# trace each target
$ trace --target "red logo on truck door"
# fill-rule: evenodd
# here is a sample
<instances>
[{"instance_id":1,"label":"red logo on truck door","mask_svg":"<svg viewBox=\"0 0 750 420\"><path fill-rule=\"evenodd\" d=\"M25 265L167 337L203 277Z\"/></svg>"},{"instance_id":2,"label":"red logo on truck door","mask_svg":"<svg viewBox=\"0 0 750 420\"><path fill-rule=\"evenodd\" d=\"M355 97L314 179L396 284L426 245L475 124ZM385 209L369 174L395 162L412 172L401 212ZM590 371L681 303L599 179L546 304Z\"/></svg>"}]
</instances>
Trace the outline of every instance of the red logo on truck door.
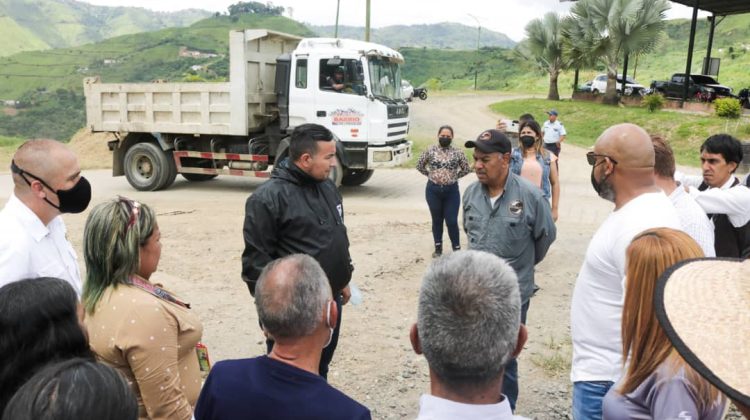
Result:
<instances>
[{"instance_id":1,"label":"red logo on truck door","mask_svg":"<svg viewBox=\"0 0 750 420\"><path fill-rule=\"evenodd\" d=\"M338 109L331 113L332 119L332 125L362 125L362 119L364 114L360 112L355 109L350 109L345 110L343 109Z\"/></svg>"}]
</instances>

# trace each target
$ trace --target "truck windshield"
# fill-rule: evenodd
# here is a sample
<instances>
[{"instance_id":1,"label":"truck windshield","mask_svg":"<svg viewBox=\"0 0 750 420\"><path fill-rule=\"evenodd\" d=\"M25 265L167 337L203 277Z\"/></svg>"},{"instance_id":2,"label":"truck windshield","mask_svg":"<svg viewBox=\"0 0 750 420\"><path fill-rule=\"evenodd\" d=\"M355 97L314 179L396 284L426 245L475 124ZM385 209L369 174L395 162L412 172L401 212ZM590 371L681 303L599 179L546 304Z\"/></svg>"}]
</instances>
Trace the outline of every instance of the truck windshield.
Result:
<instances>
[{"instance_id":1,"label":"truck windshield","mask_svg":"<svg viewBox=\"0 0 750 420\"><path fill-rule=\"evenodd\" d=\"M375 56L367 57L370 76L372 94L375 96L383 96L392 99L402 99L401 88L401 80L400 67L398 63L392 62L387 59Z\"/></svg>"}]
</instances>

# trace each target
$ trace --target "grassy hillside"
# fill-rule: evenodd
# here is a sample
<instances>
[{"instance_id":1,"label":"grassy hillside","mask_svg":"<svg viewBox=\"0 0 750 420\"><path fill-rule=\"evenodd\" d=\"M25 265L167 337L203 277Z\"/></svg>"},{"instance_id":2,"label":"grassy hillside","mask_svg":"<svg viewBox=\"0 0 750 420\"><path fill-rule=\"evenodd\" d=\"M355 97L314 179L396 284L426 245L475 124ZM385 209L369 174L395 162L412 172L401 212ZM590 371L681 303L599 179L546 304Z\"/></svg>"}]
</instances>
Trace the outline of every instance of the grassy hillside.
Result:
<instances>
[{"instance_id":1,"label":"grassy hillside","mask_svg":"<svg viewBox=\"0 0 750 420\"><path fill-rule=\"evenodd\" d=\"M371 41L395 48L407 47L467 50L476 49L477 35L477 28L456 23L442 22L444 23L417 25L397 25L371 29ZM483 28L480 37L480 46L491 48L513 48L516 43L506 35ZM364 39L364 27L344 26L339 26L339 38ZM332 37L335 32L335 26L311 26L312 30L321 36Z\"/></svg>"},{"instance_id":2,"label":"grassy hillside","mask_svg":"<svg viewBox=\"0 0 750 420\"><path fill-rule=\"evenodd\" d=\"M0 58L0 99L14 99L22 102L18 116L0 115L0 135L28 137L51 137L66 140L85 123L82 81L84 77L98 75L106 82L147 82L157 79L181 81L188 76L209 80L224 80L228 73L228 39L230 29L265 28L306 36L312 35L311 31L301 24L283 17L275 16L242 15L237 17L223 16L209 18L186 28L172 28L147 33L121 36L98 43L72 48L19 53L10 57ZM191 58L178 56L181 47L219 55L213 58ZM195 73L190 68L194 65L204 66L206 70Z\"/></svg>"},{"instance_id":3,"label":"grassy hillside","mask_svg":"<svg viewBox=\"0 0 750 420\"><path fill-rule=\"evenodd\" d=\"M568 133L566 142L589 148L604 130L614 124L628 122L640 125L651 133L663 135L671 143L678 164L700 166L699 153L700 146L710 135L718 133L727 133L742 139L750 138L750 119L746 117L736 120L729 120L710 115L697 115L681 112L664 110L650 114L645 108L633 107L621 107L614 109L610 106L593 103L567 100L561 101L550 101L538 99L514 100L497 103L491 106L492 110L507 117L516 117L529 112L538 119L546 118L545 111L553 107L557 109Z\"/></svg>"},{"instance_id":4,"label":"grassy hillside","mask_svg":"<svg viewBox=\"0 0 750 420\"><path fill-rule=\"evenodd\" d=\"M194 80L224 80L228 74L228 33L230 29L265 28L306 36L315 35L311 29L298 22L282 17L244 15L211 17L184 28L173 28L138 34L126 35L79 47L20 53L0 59L0 99L22 100L23 107L17 115L0 115L0 135L36 137L42 135L65 140L84 124L82 105L82 81L84 77L99 75L104 82L147 82L158 78L171 81ZM529 94L547 94L548 76L521 59L510 49L484 47L479 51L406 47L400 49L406 60L402 75L416 86L425 85L431 90L464 90L473 88L476 68L478 89L507 91ZM746 44L750 38L750 15L728 17L717 27L713 55L722 58L720 81L738 90L750 86L750 46ZM654 79L666 79L674 72L684 71L689 25L688 20L668 21L666 32L656 52L631 61L629 75L636 71L636 78L646 86ZM699 27L693 71L699 71L701 58L705 53L707 29L704 21ZM560 76L559 87L562 95L570 95L574 72L566 71ZM179 49L184 48L219 54L212 58L188 58L179 56ZM602 69L589 69L581 72L580 84L594 77ZM190 69L194 65L204 66L203 70L195 72Z\"/></svg>"},{"instance_id":5,"label":"grassy hillside","mask_svg":"<svg viewBox=\"0 0 750 420\"><path fill-rule=\"evenodd\" d=\"M155 30L170 27L186 26L210 15L208 11L193 9L170 13L153 11L142 8L96 6L72 0L0 0L0 37L3 41L0 45L0 56L5 56L24 51L75 46L98 41L115 36Z\"/></svg>"}]
</instances>

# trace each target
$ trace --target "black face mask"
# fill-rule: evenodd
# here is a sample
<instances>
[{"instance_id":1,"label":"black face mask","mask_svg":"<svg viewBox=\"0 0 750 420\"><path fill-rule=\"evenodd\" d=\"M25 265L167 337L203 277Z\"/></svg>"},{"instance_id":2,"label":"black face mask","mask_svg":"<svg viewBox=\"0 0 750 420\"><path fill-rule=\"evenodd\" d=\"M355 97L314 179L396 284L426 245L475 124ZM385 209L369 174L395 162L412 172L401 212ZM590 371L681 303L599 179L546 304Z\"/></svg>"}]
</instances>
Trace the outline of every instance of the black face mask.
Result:
<instances>
[{"instance_id":1,"label":"black face mask","mask_svg":"<svg viewBox=\"0 0 750 420\"><path fill-rule=\"evenodd\" d=\"M44 180L20 168L13 161L11 164L11 170L22 177L26 183L30 186L31 182L24 176L27 175L37 180L48 189L53 192L58 196L59 206L54 204L45 197L44 199L48 204L57 209L62 213L79 213L85 210L90 202L91 198L91 187L89 182L83 176L72 188L65 190L55 190L48 185Z\"/></svg>"},{"instance_id":2,"label":"black face mask","mask_svg":"<svg viewBox=\"0 0 750 420\"><path fill-rule=\"evenodd\" d=\"M591 183L593 188L598 195L602 198L609 201L614 202L615 200L615 195L611 185L606 182L609 176L610 175L605 175L601 180L597 181L594 174L595 166L593 166L591 173Z\"/></svg>"},{"instance_id":3,"label":"black face mask","mask_svg":"<svg viewBox=\"0 0 750 420\"><path fill-rule=\"evenodd\" d=\"M529 135L525 136L521 136L520 138L521 144L522 144L524 148L529 148L533 146L536 139L532 136L527 136Z\"/></svg>"},{"instance_id":4,"label":"black face mask","mask_svg":"<svg viewBox=\"0 0 750 420\"><path fill-rule=\"evenodd\" d=\"M447 147L451 145L452 139L449 137L439 137L439 143L441 147Z\"/></svg>"}]
</instances>

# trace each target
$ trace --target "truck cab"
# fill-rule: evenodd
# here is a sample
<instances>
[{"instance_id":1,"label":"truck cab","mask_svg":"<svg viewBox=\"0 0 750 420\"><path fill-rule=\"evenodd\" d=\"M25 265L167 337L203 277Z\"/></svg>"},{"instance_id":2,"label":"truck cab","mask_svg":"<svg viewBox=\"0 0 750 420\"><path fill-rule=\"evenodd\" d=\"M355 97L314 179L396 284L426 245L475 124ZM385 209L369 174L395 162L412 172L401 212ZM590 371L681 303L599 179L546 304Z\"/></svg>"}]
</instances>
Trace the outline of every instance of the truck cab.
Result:
<instances>
[{"instance_id":1,"label":"truck cab","mask_svg":"<svg viewBox=\"0 0 750 420\"><path fill-rule=\"evenodd\" d=\"M401 75L400 68L404 58L396 51L377 44L359 41L328 38L309 38L301 41L289 57L280 57L277 67L282 67L285 60L289 60L288 125L292 127L306 123L316 123L326 126L340 139L346 153L346 166L344 170L342 183L346 185L358 185L370 178L374 169L399 165L407 161L411 153L411 143L406 138L409 127L409 108L401 92ZM285 82L277 80L277 85Z\"/></svg>"}]
</instances>

